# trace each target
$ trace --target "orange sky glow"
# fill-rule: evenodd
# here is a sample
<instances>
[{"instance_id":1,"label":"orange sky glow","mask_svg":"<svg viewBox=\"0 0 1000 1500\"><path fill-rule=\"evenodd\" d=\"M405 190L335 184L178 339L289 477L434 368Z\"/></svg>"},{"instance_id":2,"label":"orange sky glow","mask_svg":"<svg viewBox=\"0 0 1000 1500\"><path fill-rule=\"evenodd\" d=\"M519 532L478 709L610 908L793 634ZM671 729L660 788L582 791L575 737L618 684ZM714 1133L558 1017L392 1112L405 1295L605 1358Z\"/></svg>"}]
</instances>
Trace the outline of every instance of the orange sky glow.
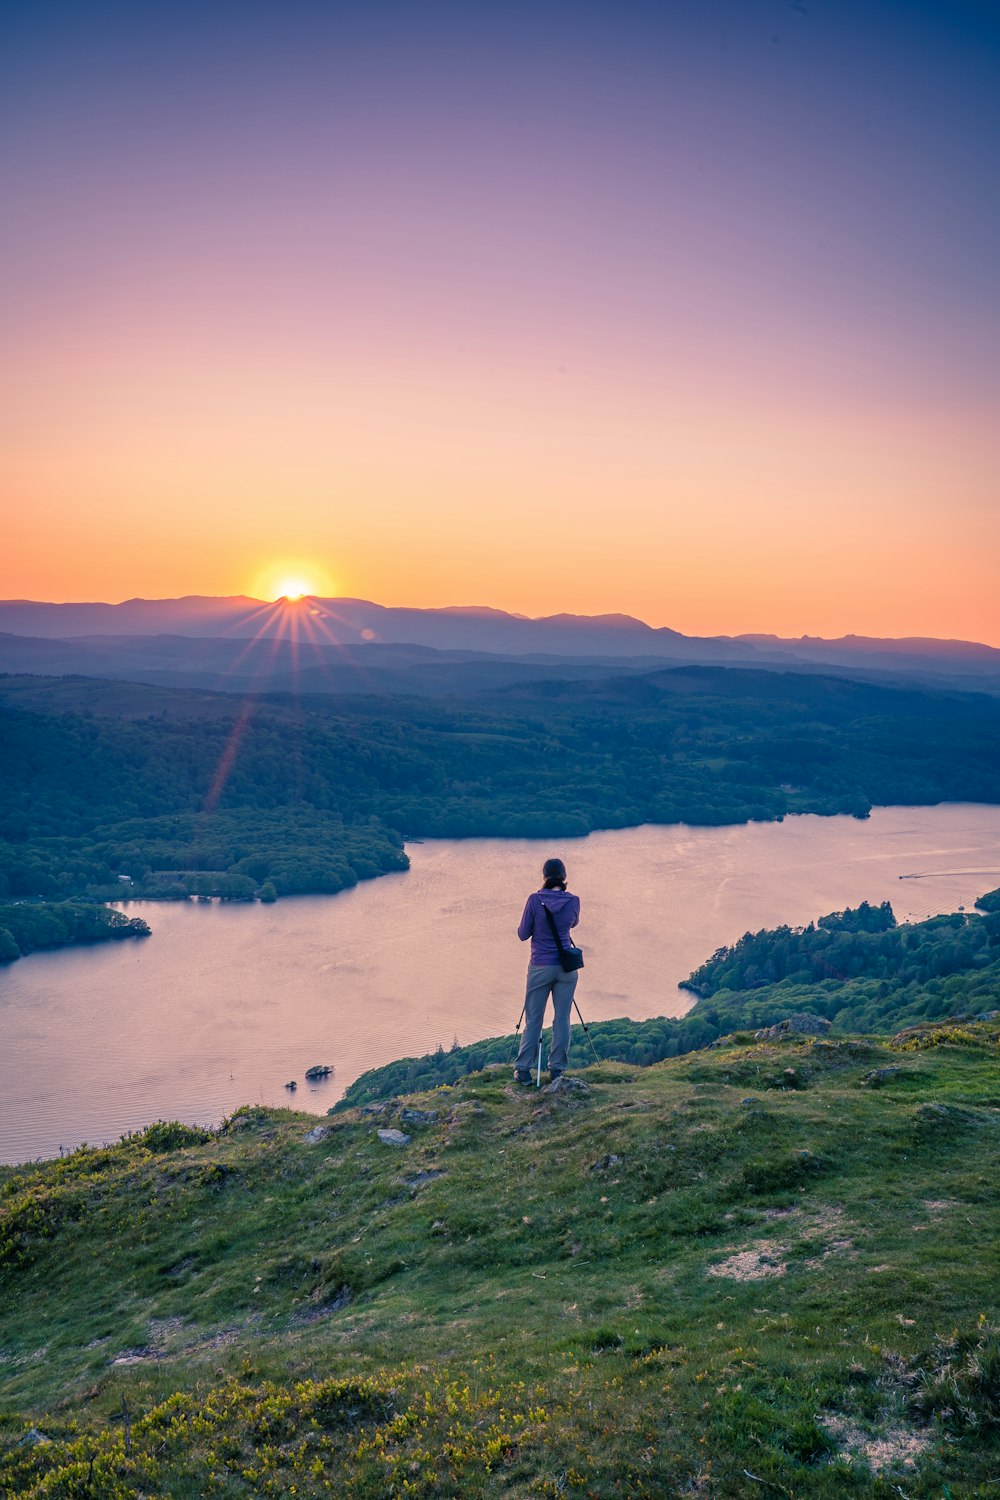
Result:
<instances>
[{"instance_id":1,"label":"orange sky glow","mask_svg":"<svg viewBox=\"0 0 1000 1500\"><path fill-rule=\"evenodd\" d=\"M918 407L872 415L863 399L847 407L834 390L796 390L787 372L760 361L743 391L729 390L720 412L710 357L672 380L670 370L606 365L545 369L541 350L525 370L394 357L392 378L338 378L261 352L255 364L201 353L177 351L139 382L127 356L108 357L96 377L90 357L52 350L10 398L19 412L17 441L7 445L6 486L20 501L10 512L0 570L0 595L60 600L240 593L272 598L290 577L317 593L411 605L488 604L529 614L625 612L696 635L767 629L782 634L944 635L1000 642L994 563L999 539L991 446L974 417ZM963 523L942 499L960 486L968 519Z\"/></svg>"},{"instance_id":2,"label":"orange sky glow","mask_svg":"<svg viewBox=\"0 0 1000 1500\"><path fill-rule=\"evenodd\" d=\"M435 8L370 31L361 7L326 53L320 6L312 45L281 51L282 9L251 6L243 21L207 20L195 74L179 20L141 51L152 72L111 64L131 44L126 11L98 37L68 17L58 38L26 17L7 68L12 150L0 162L11 233L0 259L4 352L0 376L0 597L60 601L240 594L269 599L291 585L398 606L489 605L527 614L623 612L686 632L957 637L1000 645L1000 455L995 277L996 220L978 185L997 92L986 87L973 37L921 28L891 8L869 31L864 7L843 33L834 14L789 15L778 38L753 6L727 6L727 49L696 8L649 8L637 30L600 13L574 21L533 59L507 10L440 23L462 66L434 42ZM326 73L346 57L339 86Z\"/></svg>"}]
</instances>

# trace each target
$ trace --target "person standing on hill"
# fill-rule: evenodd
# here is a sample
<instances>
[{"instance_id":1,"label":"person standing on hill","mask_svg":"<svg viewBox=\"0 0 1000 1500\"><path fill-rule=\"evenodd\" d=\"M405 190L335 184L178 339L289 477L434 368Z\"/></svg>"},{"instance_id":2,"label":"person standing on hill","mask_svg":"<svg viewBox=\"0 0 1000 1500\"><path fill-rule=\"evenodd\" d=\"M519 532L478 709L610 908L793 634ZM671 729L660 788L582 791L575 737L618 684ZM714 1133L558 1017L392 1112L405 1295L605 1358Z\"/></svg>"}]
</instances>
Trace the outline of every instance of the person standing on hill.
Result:
<instances>
[{"instance_id":1,"label":"person standing on hill","mask_svg":"<svg viewBox=\"0 0 1000 1500\"><path fill-rule=\"evenodd\" d=\"M543 866L543 887L529 895L518 930L520 941L531 941L524 1010L525 1028L513 1070L517 1084L529 1085L532 1080L531 1070L538 1048L548 996L552 995L554 1014L548 1064L550 1079L554 1081L566 1071L570 1041L570 1020L578 973L564 970L553 924L564 949L571 946L569 934L579 921L580 900L567 890L565 865L560 859L551 858Z\"/></svg>"}]
</instances>

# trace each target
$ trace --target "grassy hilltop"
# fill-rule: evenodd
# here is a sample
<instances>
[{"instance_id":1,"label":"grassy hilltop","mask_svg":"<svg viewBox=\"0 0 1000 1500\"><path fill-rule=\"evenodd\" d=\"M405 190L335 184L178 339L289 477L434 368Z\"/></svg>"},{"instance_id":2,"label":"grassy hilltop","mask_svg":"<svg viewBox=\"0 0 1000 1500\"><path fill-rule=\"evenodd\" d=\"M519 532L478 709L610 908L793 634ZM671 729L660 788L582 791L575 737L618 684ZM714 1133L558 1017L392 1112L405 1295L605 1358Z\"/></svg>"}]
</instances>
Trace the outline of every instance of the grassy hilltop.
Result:
<instances>
[{"instance_id":1,"label":"grassy hilltop","mask_svg":"<svg viewBox=\"0 0 1000 1500\"><path fill-rule=\"evenodd\" d=\"M996 1273L1000 1026L949 1022L882 1039L752 1041L746 1036L647 1068L603 1063L546 1092L515 1090L506 1069L488 1070L424 1095L317 1120L289 1111L241 1110L215 1135L163 1124L116 1145L0 1173L0 1494L7 1496L684 1496L968 1497L995 1494L1000 1465L1000 1360ZM409 1144L383 1144L378 1129L402 1129Z\"/></svg>"}]
</instances>

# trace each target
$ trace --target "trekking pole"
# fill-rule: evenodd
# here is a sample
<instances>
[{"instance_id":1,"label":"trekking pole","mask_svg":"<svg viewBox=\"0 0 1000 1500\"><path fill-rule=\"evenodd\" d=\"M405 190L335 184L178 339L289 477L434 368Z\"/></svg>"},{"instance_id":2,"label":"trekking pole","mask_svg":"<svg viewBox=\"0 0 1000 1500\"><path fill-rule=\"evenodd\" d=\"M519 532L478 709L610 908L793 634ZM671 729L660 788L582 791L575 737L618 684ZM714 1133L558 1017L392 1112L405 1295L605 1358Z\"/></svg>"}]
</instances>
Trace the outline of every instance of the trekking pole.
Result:
<instances>
[{"instance_id":1,"label":"trekking pole","mask_svg":"<svg viewBox=\"0 0 1000 1500\"><path fill-rule=\"evenodd\" d=\"M542 1039L540 1034L538 1046L537 1065L536 1088L540 1088L541 1073L542 1067L541 1061L542 1055Z\"/></svg>"},{"instance_id":2,"label":"trekking pole","mask_svg":"<svg viewBox=\"0 0 1000 1500\"><path fill-rule=\"evenodd\" d=\"M583 1018L578 1005L574 997L573 1004L580 1022L586 1034L596 1060L599 1064L601 1060L591 1036L589 1028Z\"/></svg>"}]
</instances>

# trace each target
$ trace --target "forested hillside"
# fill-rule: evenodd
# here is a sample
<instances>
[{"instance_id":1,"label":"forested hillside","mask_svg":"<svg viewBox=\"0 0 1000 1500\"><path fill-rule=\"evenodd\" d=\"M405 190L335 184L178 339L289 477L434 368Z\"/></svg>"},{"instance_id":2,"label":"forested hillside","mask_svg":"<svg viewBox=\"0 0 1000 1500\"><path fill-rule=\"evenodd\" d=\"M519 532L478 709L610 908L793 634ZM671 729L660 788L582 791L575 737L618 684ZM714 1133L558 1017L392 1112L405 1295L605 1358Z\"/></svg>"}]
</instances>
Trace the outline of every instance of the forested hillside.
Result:
<instances>
[{"instance_id":1,"label":"forested hillside","mask_svg":"<svg viewBox=\"0 0 1000 1500\"><path fill-rule=\"evenodd\" d=\"M119 876L131 878L134 895L243 895L340 890L358 879L405 867L402 837L567 836L643 822L721 824L802 812L866 814L873 803L931 803L942 800L1000 801L1000 701L975 695L882 688L837 679L715 668L685 668L591 684L555 682L435 702L413 699L259 697L240 703L225 695L75 679L0 678L0 899L120 895Z\"/></svg>"},{"instance_id":2,"label":"forested hillside","mask_svg":"<svg viewBox=\"0 0 1000 1500\"><path fill-rule=\"evenodd\" d=\"M722 990L754 990L778 982L802 984L863 978L893 981L896 985L922 984L962 971L984 967L1000 956L1000 913L978 916L958 912L938 916L923 922L898 927L889 901L876 908L864 903L858 908L824 917L800 930L785 926L744 935L735 945L721 948L692 974L686 985L701 996L711 996ZM976 904L991 902L996 893L989 893Z\"/></svg>"}]
</instances>

